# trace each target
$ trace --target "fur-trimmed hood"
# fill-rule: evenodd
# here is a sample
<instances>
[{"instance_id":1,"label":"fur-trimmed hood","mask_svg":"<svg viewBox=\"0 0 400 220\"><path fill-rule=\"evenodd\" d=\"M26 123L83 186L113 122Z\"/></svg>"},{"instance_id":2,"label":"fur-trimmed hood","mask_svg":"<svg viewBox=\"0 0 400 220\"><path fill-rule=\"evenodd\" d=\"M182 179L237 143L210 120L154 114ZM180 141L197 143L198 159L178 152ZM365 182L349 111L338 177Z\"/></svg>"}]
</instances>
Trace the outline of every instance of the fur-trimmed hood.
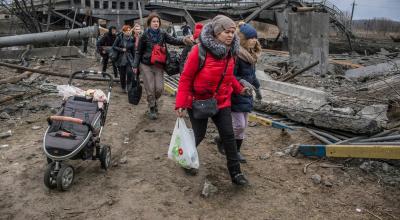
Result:
<instances>
[{"instance_id":1,"label":"fur-trimmed hood","mask_svg":"<svg viewBox=\"0 0 400 220\"><path fill-rule=\"evenodd\" d=\"M227 55L228 51L232 57L238 55L240 45L240 41L238 35L237 37L236 31L232 44L232 46L229 51L225 45L221 43L215 38L213 29L211 23L207 23L203 28L199 38L200 42L215 58L220 59L225 58L228 54Z\"/></svg>"}]
</instances>

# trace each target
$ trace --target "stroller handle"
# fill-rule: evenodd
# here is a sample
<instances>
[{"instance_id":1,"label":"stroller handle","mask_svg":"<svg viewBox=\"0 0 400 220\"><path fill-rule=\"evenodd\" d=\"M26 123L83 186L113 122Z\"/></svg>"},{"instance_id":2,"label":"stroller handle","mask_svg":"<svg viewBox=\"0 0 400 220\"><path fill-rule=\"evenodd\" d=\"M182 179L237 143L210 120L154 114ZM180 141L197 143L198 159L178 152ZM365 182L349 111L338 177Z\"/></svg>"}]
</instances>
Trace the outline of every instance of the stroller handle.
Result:
<instances>
[{"instance_id":1,"label":"stroller handle","mask_svg":"<svg viewBox=\"0 0 400 220\"><path fill-rule=\"evenodd\" d=\"M93 127L90 124L83 120L78 118L76 118L65 116L50 116L47 120L50 125L51 125L53 121L57 121L70 122L72 123L84 125L88 127L90 131L93 131Z\"/></svg>"},{"instance_id":2,"label":"stroller handle","mask_svg":"<svg viewBox=\"0 0 400 220\"><path fill-rule=\"evenodd\" d=\"M70 78L69 79L68 84L71 85L74 78L75 80L79 74L80 76L81 74L81 78L87 78L88 75L95 75L100 74L104 77L108 77L109 89L110 91L114 80L114 77L110 74L105 72L90 70L80 70L82 71L77 71L71 74Z\"/></svg>"}]
</instances>

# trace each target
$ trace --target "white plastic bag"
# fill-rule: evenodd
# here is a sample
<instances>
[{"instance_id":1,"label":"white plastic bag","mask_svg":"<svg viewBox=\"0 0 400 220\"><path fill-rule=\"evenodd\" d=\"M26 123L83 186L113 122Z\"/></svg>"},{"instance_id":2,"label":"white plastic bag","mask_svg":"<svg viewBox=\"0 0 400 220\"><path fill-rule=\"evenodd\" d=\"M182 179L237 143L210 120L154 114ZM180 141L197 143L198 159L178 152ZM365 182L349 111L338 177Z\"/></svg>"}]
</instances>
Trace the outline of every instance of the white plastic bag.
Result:
<instances>
[{"instance_id":1,"label":"white plastic bag","mask_svg":"<svg viewBox=\"0 0 400 220\"><path fill-rule=\"evenodd\" d=\"M192 168L199 169L199 160L198 153L196 148L194 134L192 129L188 129L183 118L178 118L176 121L175 127L172 135L168 152L168 158L169 158L177 162L181 166L185 168Z\"/></svg>"},{"instance_id":2,"label":"white plastic bag","mask_svg":"<svg viewBox=\"0 0 400 220\"><path fill-rule=\"evenodd\" d=\"M63 96L64 100L72 96L85 96L85 91L81 89L74 86L68 85L57 85L58 94L61 96Z\"/></svg>"}]
</instances>

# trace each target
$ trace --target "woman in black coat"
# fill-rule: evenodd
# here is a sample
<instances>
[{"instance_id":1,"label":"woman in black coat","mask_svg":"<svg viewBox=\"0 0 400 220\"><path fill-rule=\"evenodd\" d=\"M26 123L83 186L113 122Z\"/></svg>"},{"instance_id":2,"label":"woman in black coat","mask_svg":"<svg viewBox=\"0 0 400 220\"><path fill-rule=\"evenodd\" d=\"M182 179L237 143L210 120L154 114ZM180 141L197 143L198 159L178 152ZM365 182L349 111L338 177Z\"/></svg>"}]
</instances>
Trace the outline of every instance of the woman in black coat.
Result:
<instances>
[{"instance_id":1,"label":"woman in black coat","mask_svg":"<svg viewBox=\"0 0 400 220\"><path fill-rule=\"evenodd\" d=\"M128 92L127 91L127 85L131 85L133 74L133 70L135 51L135 40L133 36L132 38L131 27L128 25L124 25L122 29L122 34L118 35L113 45L113 49L119 52L118 58L116 64L119 70L121 87L124 93Z\"/></svg>"}]
</instances>

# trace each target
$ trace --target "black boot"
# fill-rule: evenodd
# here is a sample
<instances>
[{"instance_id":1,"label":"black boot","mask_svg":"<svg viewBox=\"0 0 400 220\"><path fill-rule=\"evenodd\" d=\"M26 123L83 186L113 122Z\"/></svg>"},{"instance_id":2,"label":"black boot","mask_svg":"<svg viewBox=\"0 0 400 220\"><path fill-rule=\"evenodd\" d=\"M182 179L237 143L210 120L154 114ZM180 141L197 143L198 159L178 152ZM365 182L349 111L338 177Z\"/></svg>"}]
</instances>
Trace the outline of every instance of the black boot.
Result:
<instances>
[{"instance_id":1,"label":"black boot","mask_svg":"<svg viewBox=\"0 0 400 220\"><path fill-rule=\"evenodd\" d=\"M247 163L247 162L244 156L240 153L240 149L243 142L243 139L236 139L237 149L239 162L242 163Z\"/></svg>"},{"instance_id":2,"label":"black boot","mask_svg":"<svg viewBox=\"0 0 400 220\"><path fill-rule=\"evenodd\" d=\"M224 145L223 145L222 141L219 136L218 136L214 138L214 140L217 145L217 146L219 153L222 153L220 154L225 155Z\"/></svg>"},{"instance_id":3,"label":"black boot","mask_svg":"<svg viewBox=\"0 0 400 220\"><path fill-rule=\"evenodd\" d=\"M240 169L240 165L235 165L237 166L228 167L228 168L231 178L233 184L241 186L245 186L249 184L249 182L241 171Z\"/></svg>"}]
</instances>

